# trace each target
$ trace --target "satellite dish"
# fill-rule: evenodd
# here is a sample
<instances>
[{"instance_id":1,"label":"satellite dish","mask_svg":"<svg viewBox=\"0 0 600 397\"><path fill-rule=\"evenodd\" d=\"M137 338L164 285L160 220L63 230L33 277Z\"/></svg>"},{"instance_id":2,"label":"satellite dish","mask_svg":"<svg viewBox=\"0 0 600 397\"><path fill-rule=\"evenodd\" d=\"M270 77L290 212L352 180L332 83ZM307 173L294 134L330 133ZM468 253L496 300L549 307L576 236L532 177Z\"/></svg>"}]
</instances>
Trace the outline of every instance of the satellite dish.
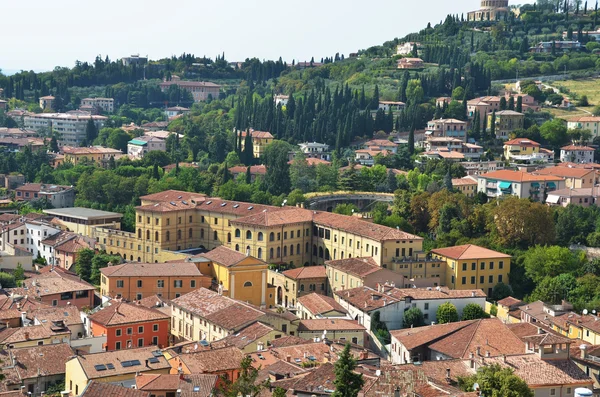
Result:
<instances>
[{"instance_id":1,"label":"satellite dish","mask_svg":"<svg viewBox=\"0 0 600 397\"><path fill-rule=\"evenodd\" d=\"M478 383L475 383L473 386L473 390L475 391L479 391L480 387Z\"/></svg>"},{"instance_id":2,"label":"satellite dish","mask_svg":"<svg viewBox=\"0 0 600 397\"><path fill-rule=\"evenodd\" d=\"M584 309L583 312L584 315L587 315L589 313L587 309Z\"/></svg>"}]
</instances>

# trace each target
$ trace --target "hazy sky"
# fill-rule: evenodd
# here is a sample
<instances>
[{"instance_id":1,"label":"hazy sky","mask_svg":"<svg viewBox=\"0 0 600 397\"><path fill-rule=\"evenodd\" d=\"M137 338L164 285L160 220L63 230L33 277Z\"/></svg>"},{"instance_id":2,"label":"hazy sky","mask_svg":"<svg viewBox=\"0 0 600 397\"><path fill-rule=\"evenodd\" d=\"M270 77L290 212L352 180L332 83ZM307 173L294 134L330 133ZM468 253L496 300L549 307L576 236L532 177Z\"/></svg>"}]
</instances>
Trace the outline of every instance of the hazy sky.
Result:
<instances>
[{"instance_id":1,"label":"hazy sky","mask_svg":"<svg viewBox=\"0 0 600 397\"><path fill-rule=\"evenodd\" d=\"M223 52L231 62L255 56L261 59L308 60L313 56L317 59L340 52L346 54L422 29L429 22L435 24L450 13L458 14L478 8L480 0L381 0L377 1L341 0L314 0L292 1L264 0L181 0L177 1L137 0L111 0L93 1L71 0L30 0L26 1L3 1L0 7L2 14L2 31L11 32L0 44L0 69L7 71L22 70L48 70L57 65L72 67L75 60L92 61L98 53L113 59L138 53L156 59L185 52L213 57Z\"/></svg>"}]
</instances>

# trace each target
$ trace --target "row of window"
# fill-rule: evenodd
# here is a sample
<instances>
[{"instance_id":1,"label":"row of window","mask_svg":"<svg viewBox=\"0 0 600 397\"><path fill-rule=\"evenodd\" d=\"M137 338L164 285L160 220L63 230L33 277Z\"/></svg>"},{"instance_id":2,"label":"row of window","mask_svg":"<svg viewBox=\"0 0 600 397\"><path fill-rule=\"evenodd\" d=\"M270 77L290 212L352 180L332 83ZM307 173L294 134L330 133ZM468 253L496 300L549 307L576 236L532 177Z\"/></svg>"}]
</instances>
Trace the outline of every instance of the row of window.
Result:
<instances>
[{"instance_id":1,"label":"row of window","mask_svg":"<svg viewBox=\"0 0 600 397\"><path fill-rule=\"evenodd\" d=\"M486 263L484 262L480 262L480 270L486 270ZM494 270L494 262L492 261L490 262L489 263L488 270ZM474 271L478 268L476 263L471 263L471 270ZM504 265L503 261L499 261L498 263L498 267L499 269L503 269ZM463 263L462 265L462 269L463 271L467 271L468 264L467 263Z\"/></svg>"},{"instance_id":2,"label":"row of window","mask_svg":"<svg viewBox=\"0 0 600 397\"><path fill-rule=\"evenodd\" d=\"M173 287L176 288L182 288L183 286L183 280L174 280L173 283ZM157 288L164 288L165 286L165 281L163 280L157 280ZM124 288L124 280L117 280L116 283L116 287L119 288ZM143 280L137 280L136 283L137 288L142 288L143 286ZM196 288L196 280L190 280L190 287L192 288Z\"/></svg>"},{"instance_id":3,"label":"row of window","mask_svg":"<svg viewBox=\"0 0 600 397\"><path fill-rule=\"evenodd\" d=\"M269 235L269 241L280 241L282 234L281 232L276 233L272 232ZM296 231L289 231L289 239L294 239L296 235L300 239L302 232L301 228ZM246 240L252 240L253 236L252 231L248 230L245 232ZM264 241L264 234L261 232L257 232L257 241ZM242 233L240 229L235 229L235 238L241 238ZM310 229L304 229L304 237L310 237ZM283 235L283 239L286 240L288 239L288 232L284 230Z\"/></svg>"},{"instance_id":4,"label":"row of window","mask_svg":"<svg viewBox=\"0 0 600 397\"><path fill-rule=\"evenodd\" d=\"M144 347L145 343L144 338L139 338L137 342L137 347ZM115 342L115 350L121 350L122 348L122 344L120 341L116 341L118 342ZM153 335L152 339L152 343L150 344L157 346L158 344L158 337ZM130 339L127 343L127 348L131 348L133 347L132 342Z\"/></svg>"},{"instance_id":5,"label":"row of window","mask_svg":"<svg viewBox=\"0 0 600 397\"><path fill-rule=\"evenodd\" d=\"M488 278L488 283L490 284L494 284L494 277L495 276L491 275ZM480 276L479 280L479 284L485 284L485 276ZM476 278L477 277L473 276L470 279L470 284L474 285L476 282ZM503 281L503 277L502 275L498 275L497 283L502 283ZM466 285L467 283L467 277L462 277L462 285Z\"/></svg>"},{"instance_id":6,"label":"row of window","mask_svg":"<svg viewBox=\"0 0 600 397\"><path fill-rule=\"evenodd\" d=\"M122 336L123 329L119 328L115 329L115 334L117 337ZM126 334L129 335L133 335L133 327L129 327L125 329ZM158 332L159 330L159 324L153 324L153 332ZM143 334L144 332L144 326L138 326L138 334Z\"/></svg>"}]
</instances>

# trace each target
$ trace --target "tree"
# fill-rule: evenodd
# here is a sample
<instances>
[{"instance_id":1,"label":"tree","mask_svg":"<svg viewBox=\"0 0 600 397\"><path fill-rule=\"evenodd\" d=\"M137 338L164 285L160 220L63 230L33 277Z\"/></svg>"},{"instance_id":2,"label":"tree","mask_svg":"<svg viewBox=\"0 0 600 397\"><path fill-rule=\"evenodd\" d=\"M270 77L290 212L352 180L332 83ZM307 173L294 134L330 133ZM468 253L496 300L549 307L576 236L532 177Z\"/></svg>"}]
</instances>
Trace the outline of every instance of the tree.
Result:
<instances>
[{"instance_id":1,"label":"tree","mask_svg":"<svg viewBox=\"0 0 600 397\"><path fill-rule=\"evenodd\" d=\"M473 303L467 304L463 310L462 317L461 321L480 319L487 318L491 317L484 310L481 306Z\"/></svg>"},{"instance_id":2,"label":"tree","mask_svg":"<svg viewBox=\"0 0 600 397\"><path fill-rule=\"evenodd\" d=\"M356 361L352 356L350 352L350 344L346 344L345 348L339 356L338 360L335 364L335 378L334 382L335 390L331 396L334 397L357 397L364 384L364 380L361 374L355 373L354 371L356 367Z\"/></svg>"},{"instance_id":3,"label":"tree","mask_svg":"<svg viewBox=\"0 0 600 397\"><path fill-rule=\"evenodd\" d=\"M417 307L413 307L408 310L404 313L403 326L404 328L419 327L425 325L424 320L424 316L421 310Z\"/></svg>"},{"instance_id":4,"label":"tree","mask_svg":"<svg viewBox=\"0 0 600 397\"><path fill-rule=\"evenodd\" d=\"M276 196L283 194L287 194L290 190L291 185L290 180L288 158L288 154L291 149L291 145L286 142L276 140L266 147L264 154L266 170L265 182L268 192Z\"/></svg>"},{"instance_id":5,"label":"tree","mask_svg":"<svg viewBox=\"0 0 600 397\"><path fill-rule=\"evenodd\" d=\"M522 199L512 196L501 199L498 205L494 205L492 212L494 219L493 223L489 225L492 230L492 236L497 246L512 247L519 247L526 248L535 244L543 245L550 244L555 241L556 237L555 224L551 207L524 199Z\"/></svg>"},{"instance_id":6,"label":"tree","mask_svg":"<svg viewBox=\"0 0 600 397\"><path fill-rule=\"evenodd\" d=\"M17 286L15 278L12 274L4 272L0 272L0 286L3 288L13 288Z\"/></svg>"},{"instance_id":7,"label":"tree","mask_svg":"<svg viewBox=\"0 0 600 397\"><path fill-rule=\"evenodd\" d=\"M353 204L339 204L333 209L333 213L345 215L349 216L353 216L351 215L359 212L359 208L357 207Z\"/></svg>"},{"instance_id":8,"label":"tree","mask_svg":"<svg viewBox=\"0 0 600 397\"><path fill-rule=\"evenodd\" d=\"M437 320L439 324L444 324L453 322L457 322L459 319L458 312L456 306L449 302L446 302L439 306L436 314Z\"/></svg>"},{"instance_id":9,"label":"tree","mask_svg":"<svg viewBox=\"0 0 600 397\"><path fill-rule=\"evenodd\" d=\"M84 280L89 282L91 276L92 266L92 261L95 254L93 250L89 249L81 249L77 254L77 258L75 262L75 270L76 274L80 276Z\"/></svg>"},{"instance_id":10,"label":"tree","mask_svg":"<svg viewBox=\"0 0 600 397\"><path fill-rule=\"evenodd\" d=\"M386 181L386 190L391 193L395 192L398 188L398 182L396 176L396 175L393 170L388 170Z\"/></svg>"},{"instance_id":11,"label":"tree","mask_svg":"<svg viewBox=\"0 0 600 397\"><path fill-rule=\"evenodd\" d=\"M540 129L540 133L543 139L547 141L551 145L554 147L560 147L567 142L567 127L565 122L559 118L555 118L555 119L548 121L541 125Z\"/></svg>"},{"instance_id":12,"label":"tree","mask_svg":"<svg viewBox=\"0 0 600 397\"><path fill-rule=\"evenodd\" d=\"M97 137L98 135L98 130L92 118L90 118L87 123L86 126L86 141L91 145Z\"/></svg>"},{"instance_id":13,"label":"tree","mask_svg":"<svg viewBox=\"0 0 600 397\"><path fill-rule=\"evenodd\" d=\"M513 368L502 368L498 363L490 366L483 366L478 369L476 374L466 377L459 377L458 380L459 387L466 392L472 392L474 384L477 383L480 387L481 395L495 397L533 397L534 393L528 386L526 382L514 374Z\"/></svg>"},{"instance_id":14,"label":"tree","mask_svg":"<svg viewBox=\"0 0 600 397\"><path fill-rule=\"evenodd\" d=\"M20 286L22 281L25 280L25 275L23 267L21 263L18 263L17 266L13 272L14 273L12 273L18 286Z\"/></svg>"},{"instance_id":15,"label":"tree","mask_svg":"<svg viewBox=\"0 0 600 397\"><path fill-rule=\"evenodd\" d=\"M286 397L287 390L279 387L277 387L273 392L273 397Z\"/></svg>"},{"instance_id":16,"label":"tree","mask_svg":"<svg viewBox=\"0 0 600 397\"><path fill-rule=\"evenodd\" d=\"M108 266L108 262L113 265L117 265L121 263L121 257L119 256L110 255L103 253L104 254L95 255L92 260L90 279L89 281L91 284L98 285L100 284L100 270Z\"/></svg>"},{"instance_id":17,"label":"tree","mask_svg":"<svg viewBox=\"0 0 600 397\"><path fill-rule=\"evenodd\" d=\"M496 135L496 111L494 110L491 117L490 126L490 137L491 139L495 139Z\"/></svg>"},{"instance_id":18,"label":"tree","mask_svg":"<svg viewBox=\"0 0 600 397\"><path fill-rule=\"evenodd\" d=\"M526 273L534 282L539 283L546 277L555 277L561 274L574 273L582 264L582 259L579 253L572 252L569 248L557 246L542 246L538 245L527 250L523 257L523 263Z\"/></svg>"},{"instance_id":19,"label":"tree","mask_svg":"<svg viewBox=\"0 0 600 397\"><path fill-rule=\"evenodd\" d=\"M494 286L492 293L492 298L494 301L498 301L508 297L512 295L513 293L512 287L510 285L502 283L499 283Z\"/></svg>"},{"instance_id":20,"label":"tree","mask_svg":"<svg viewBox=\"0 0 600 397\"><path fill-rule=\"evenodd\" d=\"M53 135L50 142L50 151L57 153L59 152L59 148L58 143L56 136Z\"/></svg>"},{"instance_id":21,"label":"tree","mask_svg":"<svg viewBox=\"0 0 600 397\"><path fill-rule=\"evenodd\" d=\"M257 369L252 366L252 361L251 357L247 356L242 359L240 366L241 369L237 380L233 381L226 379L220 387L217 394L229 397L246 396L254 397L260 394L267 386L266 382L257 383L259 372Z\"/></svg>"},{"instance_id":22,"label":"tree","mask_svg":"<svg viewBox=\"0 0 600 397\"><path fill-rule=\"evenodd\" d=\"M523 109L522 104L523 106L523 101L521 96L518 96L517 99L517 101L515 109L516 112L522 113Z\"/></svg>"},{"instance_id":23,"label":"tree","mask_svg":"<svg viewBox=\"0 0 600 397\"><path fill-rule=\"evenodd\" d=\"M245 165L249 166L252 165L254 158L252 136L251 132L248 130L245 137L244 142L244 147L243 152L241 155L243 161Z\"/></svg>"}]
</instances>

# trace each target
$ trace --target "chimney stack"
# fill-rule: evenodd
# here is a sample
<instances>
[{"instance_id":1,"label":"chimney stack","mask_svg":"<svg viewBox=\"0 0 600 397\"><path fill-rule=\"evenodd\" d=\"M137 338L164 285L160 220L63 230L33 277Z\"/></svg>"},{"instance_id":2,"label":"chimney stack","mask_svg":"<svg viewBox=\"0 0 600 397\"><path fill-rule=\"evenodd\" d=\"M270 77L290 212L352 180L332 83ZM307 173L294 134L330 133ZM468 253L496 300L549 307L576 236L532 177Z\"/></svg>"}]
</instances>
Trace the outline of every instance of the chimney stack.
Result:
<instances>
[{"instance_id":1,"label":"chimney stack","mask_svg":"<svg viewBox=\"0 0 600 397\"><path fill-rule=\"evenodd\" d=\"M451 379L451 370L452 369L448 368L446 370L446 377L447 379Z\"/></svg>"},{"instance_id":2,"label":"chimney stack","mask_svg":"<svg viewBox=\"0 0 600 397\"><path fill-rule=\"evenodd\" d=\"M478 347L477 346L476 351L477 356L481 356L481 349L482 348Z\"/></svg>"},{"instance_id":3,"label":"chimney stack","mask_svg":"<svg viewBox=\"0 0 600 397\"><path fill-rule=\"evenodd\" d=\"M491 357L491 355L489 351L486 351L486 356L487 358Z\"/></svg>"},{"instance_id":4,"label":"chimney stack","mask_svg":"<svg viewBox=\"0 0 600 397\"><path fill-rule=\"evenodd\" d=\"M581 359L585 360L586 358L587 360L587 345L582 344L580 347L581 353Z\"/></svg>"},{"instance_id":5,"label":"chimney stack","mask_svg":"<svg viewBox=\"0 0 600 397\"><path fill-rule=\"evenodd\" d=\"M290 363L291 361L291 355L287 355L286 358L286 362Z\"/></svg>"},{"instance_id":6,"label":"chimney stack","mask_svg":"<svg viewBox=\"0 0 600 397\"><path fill-rule=\"evenodd\" d=\"M30 340L30 336L29 332L25 332L24 334L24 338L27 340Z\"/></svg>"}]
</instances>

